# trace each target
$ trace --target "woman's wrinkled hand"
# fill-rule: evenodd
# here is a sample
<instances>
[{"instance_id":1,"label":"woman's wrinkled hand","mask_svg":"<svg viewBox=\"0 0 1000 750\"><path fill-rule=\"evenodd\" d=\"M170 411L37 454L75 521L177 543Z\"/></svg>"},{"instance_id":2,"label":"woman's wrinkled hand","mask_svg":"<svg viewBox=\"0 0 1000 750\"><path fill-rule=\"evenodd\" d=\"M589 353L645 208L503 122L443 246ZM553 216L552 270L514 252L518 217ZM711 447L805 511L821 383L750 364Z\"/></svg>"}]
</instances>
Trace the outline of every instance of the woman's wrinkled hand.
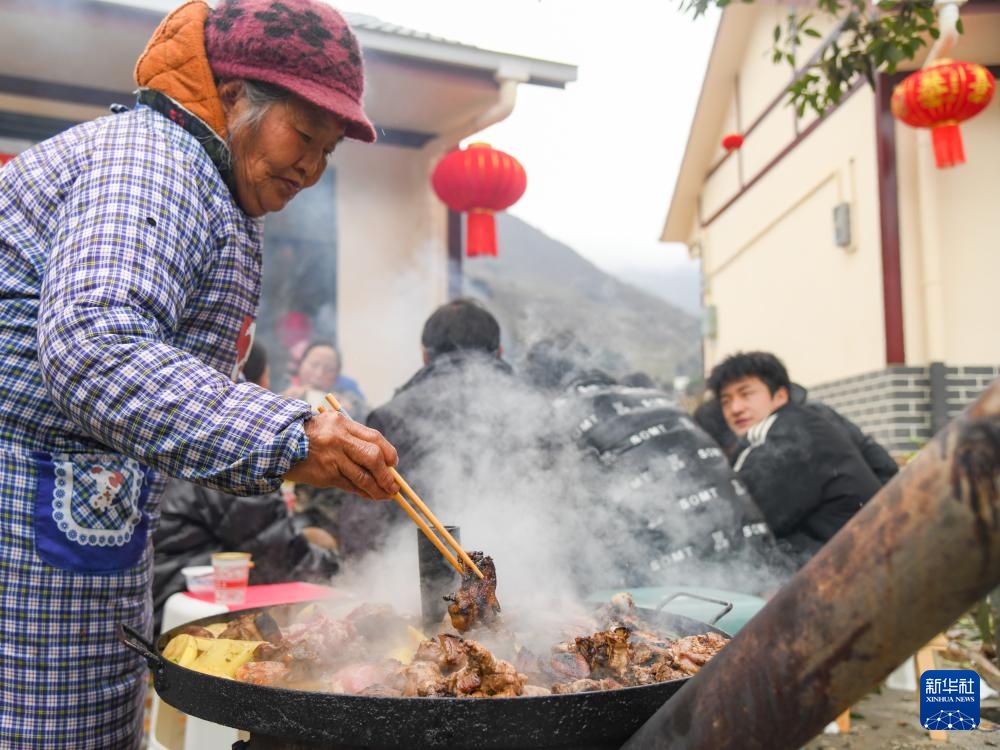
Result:
<instances>
[{"instance_id":1,"label":"woman's wrinkled hand","mask_svg":"<svg viewBox=\"0 0 1000 750\"><path fill-rule=\"evenodd\" d=\"M317 487L334 487L373 499L387 499L400 491L390 469L397 463L397 451L379 432L351 420L338 412L329 411L312 416L304 422L304 430L309 442L308 457L294 465L284 478L290 481L307 484Z\"/></svg>"}]
</instances>

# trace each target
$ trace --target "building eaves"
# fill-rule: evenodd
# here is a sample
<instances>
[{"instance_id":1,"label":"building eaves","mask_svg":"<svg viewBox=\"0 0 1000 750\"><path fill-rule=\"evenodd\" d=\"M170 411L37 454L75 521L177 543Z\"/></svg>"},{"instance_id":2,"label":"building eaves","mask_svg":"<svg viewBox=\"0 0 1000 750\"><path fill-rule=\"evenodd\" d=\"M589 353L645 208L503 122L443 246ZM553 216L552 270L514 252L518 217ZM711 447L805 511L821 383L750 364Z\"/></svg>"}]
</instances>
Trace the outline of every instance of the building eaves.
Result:
<instances>
[{"instance_id":1,"label":"building eaves","mask_svg":"<svg viewBox=\"0 0 1000 750\"><path fill-rule=\"evenodd\" d=\"M727 6L721 16L691 126L681 166L678 174L660 241L689 243L698 215L698 199L713 157L718 149L717 137L725 114L733 77L737 72L748 41L747 30L758 10L752 6L740 4Z\"/></svg>"},{"instance_id":2,"label":"building eaves","mask_svg":"<svg viewBox=\"0 0 1000 750\"><path fill-rule=\"evenodd\" d=\"M530 84L562 88L577 79L577 68L573 65L483 49L385 21L367 14L345 11L344 15L356 33L364 53L373 53L372 57L401 58L466 70L473 74L493 78L499 75L518 79ZM112 9L141 18L158 20L177 6L177 0L84 0L83 4L99 8ZM48 2L57 2L62 0L44 0ZM30 0L13 0L26 3Z\"/></svg>"},{"instance_id":3,"label":"building eaves","mask_svg":"<svg viewBox=\"0 0 1000 750\"><path fill-rule=\"evenodd\" d=\"M480 73L486 73L493 77L501 75L518 79L530 84L562 88L577 79L577 68L573 65L484 49L384 21L369 15L345 12L345 16L355 31L365 53L417 60Z\"/></svg>"}]
</instances>

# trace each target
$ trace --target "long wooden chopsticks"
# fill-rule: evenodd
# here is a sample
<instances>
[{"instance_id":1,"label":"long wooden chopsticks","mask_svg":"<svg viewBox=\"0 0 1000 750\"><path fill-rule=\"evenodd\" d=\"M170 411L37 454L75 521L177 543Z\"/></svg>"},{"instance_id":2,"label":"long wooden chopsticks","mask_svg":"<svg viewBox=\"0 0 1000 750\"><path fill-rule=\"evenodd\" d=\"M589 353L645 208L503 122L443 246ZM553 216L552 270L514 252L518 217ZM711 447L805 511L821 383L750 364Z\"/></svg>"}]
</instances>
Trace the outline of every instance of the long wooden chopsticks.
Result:
<instances>
[{"instance_id":1,"label":"long wooden chopsticks","mask_svg":"<svg viewBox=\"0 0 1000 750\"><path fill-rule=\"evenodd\" d=\"M456 552L464 565L473 571L481 580L485 577L460 545L402 477L394 467L390 467L391 473L402 489L417 508ZM397 493L392 497L461 576L467 571L451 551L446 548L441 540L401 493ZM331 407L349 419L352 419L332 394L327 394L325 398ZM323 412L324 408L319 406L318 411Z\"/></svg>"}]
</instances>

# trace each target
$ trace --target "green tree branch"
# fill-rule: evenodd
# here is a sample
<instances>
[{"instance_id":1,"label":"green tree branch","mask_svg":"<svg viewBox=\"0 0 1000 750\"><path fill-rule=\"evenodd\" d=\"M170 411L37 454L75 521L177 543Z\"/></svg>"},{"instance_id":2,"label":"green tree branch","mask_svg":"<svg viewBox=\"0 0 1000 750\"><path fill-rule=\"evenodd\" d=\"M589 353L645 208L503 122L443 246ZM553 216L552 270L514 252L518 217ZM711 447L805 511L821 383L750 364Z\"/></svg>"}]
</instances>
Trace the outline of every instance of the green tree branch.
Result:
<instances>
[{"instance_id":1,"label":"green tree branch","mask_svg":"<svg viewBox=\"0 0 1000 750\"><path fill-rule=\"evenodd\" d=\"M821 114L834 104L862 77L873 87L876 73L894 73L902 62L914 59L919 50L939 35L932 0L882 0L873 6L866 0L818 0L816 7L805 11L792 11L783 23L774 27L771 57L775 64L788 64L797 75L788 88L789 102L801 117L808 109ZM815 55L809 61L797 59L797 53L808 38L823 39L815 21L822 18L833 19L837 23L835 31L828 36ZM700 18L710 7L725 8L732 0L680 0L680 11Z\"/></svg>"}]
</instances>

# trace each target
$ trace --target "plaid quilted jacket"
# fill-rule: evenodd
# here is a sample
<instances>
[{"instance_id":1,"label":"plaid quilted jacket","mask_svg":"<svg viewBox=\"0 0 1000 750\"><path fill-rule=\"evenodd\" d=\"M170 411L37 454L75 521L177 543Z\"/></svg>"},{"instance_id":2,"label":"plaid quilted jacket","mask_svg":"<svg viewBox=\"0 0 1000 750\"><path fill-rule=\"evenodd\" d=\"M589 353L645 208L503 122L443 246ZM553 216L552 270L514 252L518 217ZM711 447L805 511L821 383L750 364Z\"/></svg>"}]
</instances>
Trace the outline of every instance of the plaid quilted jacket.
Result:
<instances>
[{"instance_id":1,"label":"plaid quilted jacket","mask_svg":"<svg viewBox=\"0 0 1000 750\"><path fill-rule=\"evenodd\" d=\"M261 227L237 208L217 170L195 137L150 108L141 107L76 127L22 155L0 171L0 397L0 448L75 452L111 448L153 468L218 489L243 494L273 491L293 462L305 456L307 446L301 422L309 413L304 405L234 380L250 345L259 293Z\"/></svg>"}]
</instances>

